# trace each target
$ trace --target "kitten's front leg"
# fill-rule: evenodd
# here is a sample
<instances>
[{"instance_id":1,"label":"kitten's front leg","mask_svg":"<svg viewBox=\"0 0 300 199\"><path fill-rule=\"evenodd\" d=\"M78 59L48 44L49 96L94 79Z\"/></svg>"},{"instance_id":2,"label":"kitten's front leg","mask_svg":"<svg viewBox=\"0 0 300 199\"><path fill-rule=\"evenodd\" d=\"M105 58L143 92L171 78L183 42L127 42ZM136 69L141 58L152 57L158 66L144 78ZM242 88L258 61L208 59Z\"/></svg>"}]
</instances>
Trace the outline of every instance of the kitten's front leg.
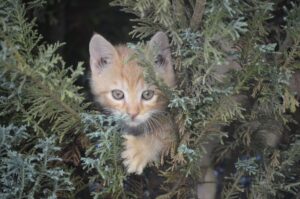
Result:
<instances>
[{"instance_id":1,"label":"kitten's front leg","mask_svg":"<svg viewBox=\"0 0 300 199\"><path fill-rule=\"evenodd\" d=\"M127 167L127 171L128 173L132 173L141 174L148 163L159 160L159 155L160 155L163 148L163 145L159 138L155 136L150 134L148 135L142 135L138 136L128 135L128 134L123 136L125 140L123 144L124 144L125 150L123 151L121 155L124 160L123 162L126 167Z\"/></svg>"}]
</instances>

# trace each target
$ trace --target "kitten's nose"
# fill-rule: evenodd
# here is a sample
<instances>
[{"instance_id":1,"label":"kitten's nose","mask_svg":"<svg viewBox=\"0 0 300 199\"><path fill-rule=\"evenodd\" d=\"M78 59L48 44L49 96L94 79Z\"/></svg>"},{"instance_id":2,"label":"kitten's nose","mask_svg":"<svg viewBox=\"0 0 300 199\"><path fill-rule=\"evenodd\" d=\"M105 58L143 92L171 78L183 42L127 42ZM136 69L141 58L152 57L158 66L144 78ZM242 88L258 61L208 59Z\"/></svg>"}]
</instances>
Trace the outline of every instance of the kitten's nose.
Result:
<instances>
[{"instance_id":1,"label":"kitten's nose","mask_svg":"<svg viewBox=\"0 0 300 199\"><path fill-rule=\"evenodd\" d=\"M138 114L138 112L133 112L135 113L129 113L130 116L132 120L134 120Z\"/></svg>"},{"instance_id":2,"label":"kitten's nose","mask_svg":"<svg viewBox=\"0 0 300 199\"><path fill-rule=\"evenodd\" d=\"M139 111L137 110L130 110L129 109L128 114L133 121L139 113Z\"/></svg>"}]
</instances>

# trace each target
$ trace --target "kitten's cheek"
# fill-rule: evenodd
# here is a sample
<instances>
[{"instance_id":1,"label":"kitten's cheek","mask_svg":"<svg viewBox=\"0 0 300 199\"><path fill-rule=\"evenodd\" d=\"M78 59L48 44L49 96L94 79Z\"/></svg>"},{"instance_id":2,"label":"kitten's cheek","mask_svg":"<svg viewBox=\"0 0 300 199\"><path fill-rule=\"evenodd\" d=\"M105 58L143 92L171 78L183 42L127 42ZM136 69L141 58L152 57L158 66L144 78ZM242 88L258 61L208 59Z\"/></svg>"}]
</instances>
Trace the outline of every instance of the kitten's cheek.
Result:
<instances>
[{"instance_id":1,"label":"kitten's cheek","mask_svg":"<svg viewBox=\"0 0 300 199\"><path fill-rule=\"evenodd\" d=\"M136 118L137 122L142 123L146 121L151 115L150 113L147 113L140 115Z\"/></svg>"}]
</instances>

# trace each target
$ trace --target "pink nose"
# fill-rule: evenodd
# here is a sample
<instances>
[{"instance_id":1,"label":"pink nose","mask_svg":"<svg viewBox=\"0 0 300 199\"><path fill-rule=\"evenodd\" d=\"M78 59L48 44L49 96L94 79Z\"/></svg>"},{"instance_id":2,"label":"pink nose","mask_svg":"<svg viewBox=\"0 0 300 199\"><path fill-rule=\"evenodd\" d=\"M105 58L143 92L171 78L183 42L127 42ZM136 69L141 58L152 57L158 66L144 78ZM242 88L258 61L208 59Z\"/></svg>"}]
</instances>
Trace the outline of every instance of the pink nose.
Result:
<instances>
[{"instance_id":1,"label":"pink nose","mask_svg":"<svg viewBox=\"0 0 300 199\"><path fill-rule=\"evenodd\" d=\"M133 121L139 113L137 112L128 112L128 114L131 118Z\"/></svg>"},{"instance_id":2,"label":"pink nose","mask_svg":"<svg viewBox=\"0 0 300 199\"><path fill-rule=\"evenodd\" d=\"M138 116L140 111L139 107L135 106L128 106L126 111L128 115L129 117L130 115L131 120L133 120Z\"/></svg>"}]
</instances>

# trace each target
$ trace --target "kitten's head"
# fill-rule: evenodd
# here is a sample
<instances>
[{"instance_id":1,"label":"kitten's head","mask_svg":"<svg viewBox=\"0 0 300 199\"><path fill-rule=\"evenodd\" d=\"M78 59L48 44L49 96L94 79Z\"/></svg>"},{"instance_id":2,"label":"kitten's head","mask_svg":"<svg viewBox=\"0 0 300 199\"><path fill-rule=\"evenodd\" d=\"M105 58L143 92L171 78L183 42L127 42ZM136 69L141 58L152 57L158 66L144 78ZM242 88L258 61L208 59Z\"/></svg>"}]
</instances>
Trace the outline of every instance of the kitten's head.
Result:
<instances>
[{"instance_id":1,"label":"kitten's head","mask_svg":"<svg viewBox=\"0 0 300 199\"><path fill-rule=\"evenodd\" d=\"M118 115L125 116L124 122L124 126L127 133L139 134L146 131L151 131L160 125L164 110L167 104L167 99L163 94L156 86L148 84L144 79L142 67L139 66L137 60L132 59L133 51L125 46L114 46L99 34L95 34L92 38L89 45L90 58L91 76L90 83L92 92L96 101L100 103L104 110L107 110L113 114ZM153 58L157 60L153 66L156 75L164 81L168 86L173 87L175 84L175 76L171 61L171 55L167 36L162 32L157 32L151 39L147 46L154 50L157 57Z\"/></svg>"}]
</instances>

